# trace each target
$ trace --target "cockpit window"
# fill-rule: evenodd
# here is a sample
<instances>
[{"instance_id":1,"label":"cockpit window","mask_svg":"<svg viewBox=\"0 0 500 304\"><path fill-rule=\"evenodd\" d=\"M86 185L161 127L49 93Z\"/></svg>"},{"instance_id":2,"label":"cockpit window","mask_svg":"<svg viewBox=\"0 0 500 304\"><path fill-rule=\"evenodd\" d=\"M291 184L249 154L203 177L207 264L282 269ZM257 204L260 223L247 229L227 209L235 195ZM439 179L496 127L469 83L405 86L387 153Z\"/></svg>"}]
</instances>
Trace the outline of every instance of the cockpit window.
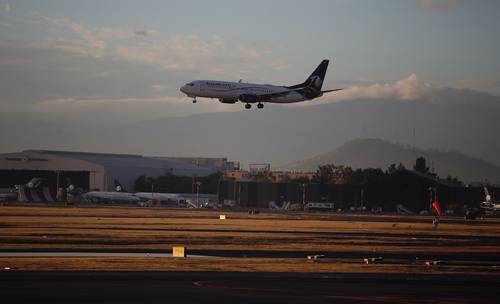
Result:
<instances>
[{"instance_id":1,"label":"cockpit window","mask_svg":"<svg viewBox=\"0 0 500 304\"><path fill-rule=\"evenodd\" d=\"M194 86L194 83L187 83L189 84L185 84L188 86Z\"/></svg>"}]
</instances>

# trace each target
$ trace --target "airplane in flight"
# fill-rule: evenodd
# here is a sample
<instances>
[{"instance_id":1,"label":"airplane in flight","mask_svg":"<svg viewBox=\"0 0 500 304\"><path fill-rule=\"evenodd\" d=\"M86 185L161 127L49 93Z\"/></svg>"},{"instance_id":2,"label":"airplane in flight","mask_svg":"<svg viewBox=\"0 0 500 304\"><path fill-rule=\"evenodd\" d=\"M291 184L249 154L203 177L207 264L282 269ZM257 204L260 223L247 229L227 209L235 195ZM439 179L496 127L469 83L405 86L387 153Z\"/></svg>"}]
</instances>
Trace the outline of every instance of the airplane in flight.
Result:
<instances>
[{"instance_id":1,"label":"airplane in flight","mask_svg":"<svg viewBox=\"0 0 500 304\"><path fill-rule=\"evenodd\" d=\"M250 109L253 103L257 103L257 108L262 109L265 103L295 103L314 99L321 96L325 93L342 90L342 89L321 90L329 62L329 60L324 59L314 71L303 83L291 86L282 86L266 84L262 84L244 83L240 80L239 82L231 82L211 80L197 80L186 84L179 89L188 96L193 98L193 103L196 103L196 97L216 98L222 103L233 104L239 101L245 104L245 109Z\"/></svg>"}]
</instances>

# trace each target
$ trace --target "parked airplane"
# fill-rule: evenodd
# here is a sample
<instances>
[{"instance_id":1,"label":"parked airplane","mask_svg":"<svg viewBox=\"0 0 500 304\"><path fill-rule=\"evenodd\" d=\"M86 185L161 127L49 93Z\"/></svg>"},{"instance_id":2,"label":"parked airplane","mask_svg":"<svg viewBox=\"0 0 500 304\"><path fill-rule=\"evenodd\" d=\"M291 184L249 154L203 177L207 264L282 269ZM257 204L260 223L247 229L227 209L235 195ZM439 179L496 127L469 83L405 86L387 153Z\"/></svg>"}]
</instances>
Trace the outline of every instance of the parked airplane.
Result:
<instances>
[{"instance_id":1,"label":"parked airplane","mask_svg":"<svg viewBox=\"0 0 500 304\"><path fill-rule=\"evenodd\" d=\"M198 208L208 208L213 207L216 200L216 195L211 195L203 194L201 198L195 194L179 193L159 193L143 192L139 192L134 194L134 195L142 200L147 201L155 201L163 203L174 203L177 207Z\"/></svg>"},{"instance_id":2,"label":"parked airplane","mask_svg":"<svg viewBox=\"0 0 500 304\"><path fill-rule=\"evenodd\" d=\"M79 198L82 202L97 203L108 203L112 202L119 203L137 203L141 201L141 199L132 193L128 193L116 178L114 181L115 187L115 191L91 191L83 193L82 189L75 188L75 186L71 184L67 189L67 192L75 196L81 196Z\"/></svg>"},{"instance_id":3,"label":"parked airplane","mask_svg":"<svg viewBox=\"0 0 500 304\"><path fill-rule=\"evenodd\" d=\"M245 104L245 109L250 109L252 103L257 103L257 108L263 108L265 103L294 103L314 99L321 96L325 93L341 90L343 89L321 90L329 62L329 60L324 59L314 71L303 83L291 86L281 86L266 84L257 84L238 82L231 82L211 80L198 80L188 83L179 89L189 97L193 97L193 103L196 103L196 97L217 98L221 103L233 104L239 101Z\"/></svg>"},{"instance_id":4,"label":"parked airplane","mask_svg":"<svg viewBox=\"0 0 500 304\"><path fill-rule=\"evenodd\" d=\"M94 203L112 202L119 203L137 203L142 200L131 193L121 192L113 192L93 191L82 193L81 197L81 201L85 202Z\"/></svg>"},{"instance_id":5,"label":"parked airplane","mask_svg":"<svg viewBox=\"0 0 500 304\"><path fill-rule=\"evenodd\" d=\"M500 202L494 201L487 188L485 187L484 186L485 197L485 201L481 203L481 208L484 210L486 215L491 215L500 214Z\"/></svg>"}]
</instances>

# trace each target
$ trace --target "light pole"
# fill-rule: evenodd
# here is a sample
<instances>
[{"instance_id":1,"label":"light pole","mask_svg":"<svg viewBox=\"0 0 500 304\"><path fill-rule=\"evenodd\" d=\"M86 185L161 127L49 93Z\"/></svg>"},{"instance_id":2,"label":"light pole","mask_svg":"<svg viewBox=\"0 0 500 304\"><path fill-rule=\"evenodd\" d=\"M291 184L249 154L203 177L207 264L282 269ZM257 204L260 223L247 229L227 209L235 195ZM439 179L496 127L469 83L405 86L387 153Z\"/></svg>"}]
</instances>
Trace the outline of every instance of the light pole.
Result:
<instances>
[{"instance_id":1,"label":"light pole","mask_svg":"<svg viewBox=\"0 0 500 304\"><path fill-rule=\"evenodd\" d=\"M62 199L62 192L61 194L59 189L60 181L60 171L58 170L56 171L55 171L57 176L56 177L56 199L57 201L61 201Z\"/></svg>"},{"instance_id":2,"label":"light pole","mask_svg":"<svg viewBox=\"0 0 500 304\"><path fill-rule=\"evenodd\" d=\"M223 177L221 176L218 181L217 188L217 207L218 209L220 204L221 206L221 193L220 189L221 181Z\"/></svg>"},{"instance_id":3,"label":"light pole","mask_svg":"<svg viewBox=\"0 0 500 304\"><path fill-rule=\"evenodd\" d=\"M151 201L154 202L154 184L152 181L151 186Z\"/></svg>"},{"instance_id":4,"label":"light pole","mask_svg":"<svg viewBox=\"0 0 500 304\"><path fill-rule=\"evenodd\" d=\"M203 183L199 181L195 183L196 185L196 204L199 208L200 205L199 204L199 191L200 185Z\"/></svg>"},{"instance_id":5,"label":"light pole","mask_svg":"<svg viewBox=\"0 0 500 304\"><path fill-rule=\"evenodd\" d=\"M60 171L56 171L57 176L56 179L56 184L57 190L59 189L60 179Z\"/></svg>"},{"instance_id":6,"label":"light pole","mask_svg":"<svg viewBox=\"0 0 500 304\"><path fill-rule=\"evenodd\" d=\"M303 183L302 186L302 209L306 208L305 207L306 195L306 190L307 184Z\"/></svg>"},{"instance_id":7,"label":"light pole","mask_svg":"<svg viewBox=\"0 0 500 304\"><path fill-rule=\"evenodd\" d=\"M430 187L428 188L429 194L429 212L432 213L433 205L433 203L437 195L437 188L435 187Z\"/></svg>"},{"instance_id":8,"label":"light pole","mask_svg":"<svg viewBox=\"0 0 500 304\"><path fill-rule=\"evenodd\" d=\"M365 206L364 205L364 188L361 188L360 199L361 203L361 207Z\"/></svg>"},{"instance_id":9,"label":"light pole","mask_svg":"<svg viewBox=\"0 0 500 304\"><path fill-rule=\"evenodd\" d=\"M195 189L196 181L196 175L192 175L192 192L190 193L194 193Z\"/></svg>"},{"instance_id":10,"label":"light pole","mask_svg":"<svg viewBox=\"0 0 500 304\"><path fill-rule=\"evenodd\" d=\"M241 184L242 183L238 182L238 207L242 206L241 205ZM248 195L247 196L248 198Z\"/></svg>"}]
</instances>

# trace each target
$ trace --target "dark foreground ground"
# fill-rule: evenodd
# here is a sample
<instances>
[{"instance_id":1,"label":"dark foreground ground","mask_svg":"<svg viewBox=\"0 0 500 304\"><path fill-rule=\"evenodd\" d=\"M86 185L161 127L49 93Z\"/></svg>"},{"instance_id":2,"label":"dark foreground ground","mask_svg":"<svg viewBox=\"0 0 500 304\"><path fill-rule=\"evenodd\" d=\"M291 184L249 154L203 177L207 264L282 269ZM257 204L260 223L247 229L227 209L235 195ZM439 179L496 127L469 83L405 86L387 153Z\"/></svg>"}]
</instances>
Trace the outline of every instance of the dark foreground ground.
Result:
<instances>
[{"instance_id":1,"label":"dark foreground ground","mask_svg":"<svg viewBox=\"0 0 500 304\"><path fill-rule=\"evenodd\" d=\"M1 303L233 303L436 303L499 303L498 290L500 279L496 277L473 276L380 274L319 274L282 273L180 272L7 272L0 272L0 285Z\"/></svg>"}]
</instances>

